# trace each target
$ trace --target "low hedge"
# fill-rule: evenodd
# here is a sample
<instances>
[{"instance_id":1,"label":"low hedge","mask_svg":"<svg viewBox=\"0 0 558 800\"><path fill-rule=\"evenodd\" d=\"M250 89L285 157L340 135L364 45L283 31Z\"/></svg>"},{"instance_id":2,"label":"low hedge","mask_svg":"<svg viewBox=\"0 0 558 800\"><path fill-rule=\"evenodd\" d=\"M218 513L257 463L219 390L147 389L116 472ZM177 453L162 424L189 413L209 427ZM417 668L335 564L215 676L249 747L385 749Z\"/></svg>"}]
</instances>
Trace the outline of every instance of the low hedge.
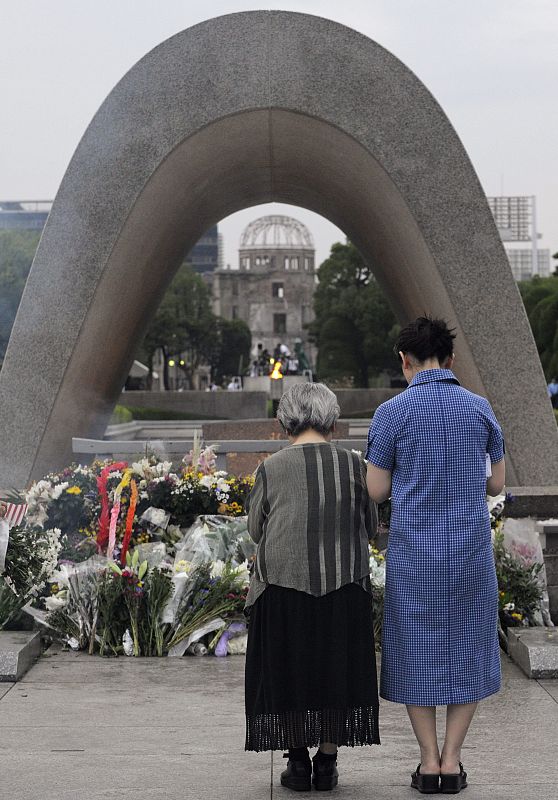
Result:
<instances>
[{"instance_id":1,"label":"low hedge","mask_svg":"<svg viewBox=\"0 0 558 800\"><path fill-rule=\"evenodd\" d=\"M225 419L225 417L189 412L179 412L163 410L152 408L148 408L129 406L126 409L134 420L153 420L157 421L168 420L198 420Z\"/></svg>"},{"instance_id":2,"label":"low hedge","mask_svg":"<svg viewBox=\"0 0 558 800\"><path fill-rule=\"evenodd\" d=\"M125 407L120 405L116 405L112 414L109 424L114 425L128 423L133 421L133 417L132 413L129 409Z\"/></svg>"}]
</instances>

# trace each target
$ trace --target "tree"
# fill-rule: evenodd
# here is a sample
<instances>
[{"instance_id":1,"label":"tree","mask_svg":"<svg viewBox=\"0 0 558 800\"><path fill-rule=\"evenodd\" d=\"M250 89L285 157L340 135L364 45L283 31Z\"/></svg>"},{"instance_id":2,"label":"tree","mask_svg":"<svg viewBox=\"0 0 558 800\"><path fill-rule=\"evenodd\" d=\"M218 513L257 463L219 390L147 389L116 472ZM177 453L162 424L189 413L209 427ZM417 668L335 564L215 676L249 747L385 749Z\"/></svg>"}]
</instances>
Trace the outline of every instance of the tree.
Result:
<instances>
[{"instance_id":1,"label":"tree","mask_svg":"<svg viewBox=\"0 0 558 800\"><path fill-rule=\"evenodd\" d=\"M186 363L180 367L192 387L195 370L214 352L212 339L215 334L215 317L211 310L211 295L210 290L201 277L187 264L182 264L163 298L149 326L141 346L139 353L145 359L151 375L153 370L153 358L157 349L161 347L164 358L164 387L169 389L168 359L183 352L187 354Z\"/></svg>"},{"instance_id":2,"label":"tree","mask_svg":"<svg viewBox=\"0 0 558 800\"><path fill-rule=\"evenodd\" d=\"M323 378L338 379L352 376L358 387L368 387L370 375L394 367L393 346L398 329L397 322L386 298L374 277L371 269L354 245L348 242L344 244L337 243L332 246L330 256L321 265L318 270L319 283L314 296L314 307L315 319L309 326L310 333L318 348L318 374Z\"/></svg>"},{"instance_id":3,"label":"tree","mask_svg":"<svg viewBox=\"0 0 558 800\"><path fill-rule=\"evenodd\" d=\"M558 276L554 275L548 278L542 278L535 276L532 280L520 282L519 287L535 340L543 368L547 379L558 376Z\"/></svg>"},{"instance_id":4,"label":"tree","mask_svg":"<svg viewBox=\"0 0 558 800\"><path fill-rule=\"evenodd\" d=\"M40 236L39 232L22 230L0 230L0 366L4 357L13 324L27 278L35 253Z\"/></svg>"},{"instance_id":5,"label":"tree","mask_svg":"<svg viewBox=\"0 0 558 800\"><path fill-rule=\"evenodd\" d=\"M251 333L247 324L242 320L230 320L220 317L215 318L215 333L213 338L214 348L208 359L211 366L212 378L217 384L221 384L225 376L240 375L249 363L251 346Z\"/></svg>"}]
</instances>

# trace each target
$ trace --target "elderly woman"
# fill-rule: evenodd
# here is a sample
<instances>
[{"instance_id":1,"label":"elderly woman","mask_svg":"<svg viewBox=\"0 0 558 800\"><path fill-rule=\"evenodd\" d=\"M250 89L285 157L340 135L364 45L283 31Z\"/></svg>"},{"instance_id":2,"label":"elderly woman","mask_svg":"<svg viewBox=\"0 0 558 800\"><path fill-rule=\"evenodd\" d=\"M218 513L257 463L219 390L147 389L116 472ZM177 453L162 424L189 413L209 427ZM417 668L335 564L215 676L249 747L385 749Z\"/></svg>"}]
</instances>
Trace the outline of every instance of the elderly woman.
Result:
<instances>
[{"instance_id":1,"label":"elderly woman","mask_svg":"<svg viewBox=\"0 0 558 800\"><path fill-rule=\"evenodd\" d=\"M324 384L294 384L280 399L277 416L291 444L265 460L257 469L254 487L249 499L248 530L258 546L254 572L247 601L250 622L246 668L246 750L288 749L288 764L281 776L281 784L295 790L310 790L312 781L317 789L328 790L338 784L337 747L378 743L378 702L368 550L368 541L376 533L377 511L367 494L365 462L358 454L338 447L330 440L340 410L335 396ZM320 745L311 765L307 748Z\"/></svg>"},{"instance_id":2,"label":"elderly woman","mask_svg":"<svg viewBox=\"0 0 558 800\"><path fill-rule=\"evenodd\" d=\"M370 495L379 503L392 495L391 516L387 564L382 653L381 696L390 701L405 704L421 751L421 763L412 776L412 786L422 793L457 793L467 786L467 776L461 763L461 749L478 702L499 690L501 681L497 628L498 596L486 494L496 495L503 489L505 478L503 433L488 401L462 387L452 371L454 335L444 321L420 317L401 331L397 345L408 389L380 406L372 419L366 455ZM436 706L447 706L445 738L440 750L436 733Z\"/></svg>"}]
</instances>

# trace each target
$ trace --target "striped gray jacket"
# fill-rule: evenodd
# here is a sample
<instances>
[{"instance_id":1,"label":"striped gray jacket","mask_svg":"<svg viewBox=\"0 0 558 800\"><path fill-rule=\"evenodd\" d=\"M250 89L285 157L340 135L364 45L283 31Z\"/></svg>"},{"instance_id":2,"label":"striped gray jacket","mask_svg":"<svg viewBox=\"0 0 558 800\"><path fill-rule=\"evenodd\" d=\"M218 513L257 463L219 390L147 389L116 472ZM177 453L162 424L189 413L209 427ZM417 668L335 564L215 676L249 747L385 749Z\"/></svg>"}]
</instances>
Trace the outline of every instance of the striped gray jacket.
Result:
<instances>
[{"instance_id":1,"label":"striped gray jacket","mask_svg":"<svg viewBox=\"0 0 558 800\"><path fill-rule=\"evenodd\" d=\"M318 597L349 583L358 583L370 592L368 543L377 531L377 507L369 498L366 486L366 465L361 455L325 441L288 446L267 458L257 469L254 486L248 499L248 530L257 547L256 559L246 606L252 605L269 584L292 588Z\"/></svg>"}]
</instances>

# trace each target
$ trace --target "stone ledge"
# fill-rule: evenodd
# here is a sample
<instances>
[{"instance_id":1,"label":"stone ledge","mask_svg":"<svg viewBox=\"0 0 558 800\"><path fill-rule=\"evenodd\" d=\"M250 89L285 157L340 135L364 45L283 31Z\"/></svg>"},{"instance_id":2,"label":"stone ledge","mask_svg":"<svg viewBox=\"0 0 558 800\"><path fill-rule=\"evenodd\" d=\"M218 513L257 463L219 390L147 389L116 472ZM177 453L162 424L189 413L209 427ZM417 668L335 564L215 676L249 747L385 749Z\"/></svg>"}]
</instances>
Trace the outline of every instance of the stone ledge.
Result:
<instances>
[{"instance_id":1,"label":"stone ledge","mask_svg":"<svg viewBox=\"0 0 558 800\"><path fill-rule=\"evenodd\" d=\"M537 627L538 628L508 628L508 636L509 654L512 659L525 673L529 678L538 679L558 678L558 629Z\"/></svg>"},{"instance_id":2,"label":"stone ledge","mask_svg":"<svg viewBox=\"0 0 558 800\"><path fill-rule=\"evenodd\" d=\"M506 505L506 516L513 518L520 518L532 516L542 518L558 517L558 486L544 486L540 487L530 486L523 486L521 487L506 487L506 492L512 495L514 499L512 503Z\"/></svg>"},{"instance_id":3,"label":"stone ledge","mask_svg":"<svg viewBox=\"0 0 558 800\"><path fill-rule=\"evenodd\" d=\"M20 680L40 655L41 649L40 631L0 631L0 682L14 682Z\"/></svg>"}]
</instances>

